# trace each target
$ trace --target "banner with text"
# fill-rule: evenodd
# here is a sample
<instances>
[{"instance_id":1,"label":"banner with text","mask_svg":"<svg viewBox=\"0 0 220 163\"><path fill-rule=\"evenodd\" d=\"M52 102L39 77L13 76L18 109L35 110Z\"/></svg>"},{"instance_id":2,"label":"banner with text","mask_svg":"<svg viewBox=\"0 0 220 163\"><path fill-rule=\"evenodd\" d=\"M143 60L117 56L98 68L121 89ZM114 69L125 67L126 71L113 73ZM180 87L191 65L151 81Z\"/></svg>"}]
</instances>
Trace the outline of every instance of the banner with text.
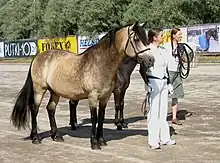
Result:
<instances>
[{"instance_id":1,"label":"banner with text","mask_svg":"<svg viewBox=\"0 0 220 163\"><path fill-rule=\"evenodd\" d=\"M4 42L0 42L0 58L3 58L4 56Z\"/></svg>"},{"instance_id":2,"label":"banner with text","mask_svg":"<svg viewBox=\"0 0 220 163\"><path fill-rule=\"evenodd\" d=\"M85 36L78 36L78 49L79 49L78 53L82 53L83 52L88 48L98 43L99 41L105 34L104 33L99 35L98 35L93 38L92 38Z\"/></svg>"},{"instance_id":3,"label":"banner with text","mask_svg":"<svg viewBox=\"0 0 220 163\"><path fill-rule=\"evenodd\" d=\"M41 52L48 50L54 49L58 49L67 50L71 52L76 53L78 52L77 47L77 40L76 36L68 36L66 37L49 38L47 39L39 39L38 42L38 51Z\"/></svg>"},{"instance_id":4,"label":"banner with text","mask_svg":"<svg viewBox=\"0 0 220 163\"><path fill-rule=\"evenodd\" d=\"M37 54L37 49L36 40L20 40L16 41L4 42L4 57L7 58L22 57L26 57L33 56Z\"/></svg>"}]
</instances>

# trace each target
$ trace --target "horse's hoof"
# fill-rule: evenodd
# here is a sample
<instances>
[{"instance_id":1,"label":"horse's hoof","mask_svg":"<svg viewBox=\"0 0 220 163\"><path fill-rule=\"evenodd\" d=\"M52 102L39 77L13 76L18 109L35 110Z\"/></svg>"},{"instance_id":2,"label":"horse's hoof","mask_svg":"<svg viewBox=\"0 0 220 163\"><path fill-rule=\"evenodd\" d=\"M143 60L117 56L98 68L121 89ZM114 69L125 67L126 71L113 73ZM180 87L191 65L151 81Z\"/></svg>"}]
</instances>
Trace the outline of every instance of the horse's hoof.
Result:
<instances>
[{"instance_id":1,"label":"horse's hoof","mask_svg":"<svg viewBox=\"0 0 220 163\"><path fill-rule=\"evenodd\" d=\"M122 125L117 124L119 125L117 125L117 130L123 130L123 129Z\"/></svg>"},{"instance_id":2,"label":"horse's hoof","mask_svg":"<svg viewBox=\"0 0 220 163\"><path fill-rule=\"evenodd\" d=\"M71 130L75 130L80 127L79 126L77 123L76 123L72 124L70 124L71 126Z\"/></svg>"},{"instance_id":3,"label":"horse's hoof","mask_svg":"<svg viewBox=\"0 0 220 163\"><path fill-rule=\"evenodd\" d=\"M71 126L71 130L74 130L74 132L77 128L75 126Z\"/></svg>"},{"instance_id":4,"label":"horse's hoof","mask_svg":"<svg viewBox=\"0 0 220 163\"><path fill-rule=\"evenodd\" d=\"M99 145L102 146L107 146L107 144L105 140L103 139L105 138L100 138L99 141Z\"/></svg>"},{"instance_id":5,"label":"horse's hoof","mask_svg":"<svg viewBox=\"0 0 220 163\"><path fill-rule=\"evenodd\" d=\"M122 126L124 128L128 128L128 124L127 123L123 123Z\"/></svg>"},{"instance_id":6,"label":"horse's hoof","mask_svg":"<svg viewBox=\"0 0 220 163\"><path fill-rule=\"evenodd\" d=\"M62 136L55 136L53 139L52 137L53 141L60 142L64 142L64 140Z\"/></svg>"},{"instance_id":7,"label":"horse's hoof","mask_svg":"<svg viewBox=\"0 0 220 163\"><path fill-rule=\"evenodd\" d=\"M41 144L41 141L39 137L37 136L36 136L32 139L32 143L35 144Z\"/></svg>"},{"instance_id":8,"label":"horse's hoof","mask_svg":"<svg viewBox=\"0 0 220 163\"><path fill-rule=\"evenodd\" d=\"M64 141L63 137L59 134L61 133L53 133L51 136L52 140L58 142L63 142Z\"/></svg>"},{"instance_id":9,"label":"horse's hoof","mask_svg":"<svg viewBox=\"0 0 220 163\"><path fill-rule=\"evenodd\" d=\"M96 144L92 144L91 146L92 150L101 150L101 149L100 145Z\"/></svg>"},{"instance_id":10,"label":"horse's hoof","mask_svg":"<svg viewBox=\"0 0 220 163\"><path fill-rule=\"evenodd\" d=\"M75 122L74 123L75 127L78 128L79 128L79 124Z\"/></svg>"}]
</instances>

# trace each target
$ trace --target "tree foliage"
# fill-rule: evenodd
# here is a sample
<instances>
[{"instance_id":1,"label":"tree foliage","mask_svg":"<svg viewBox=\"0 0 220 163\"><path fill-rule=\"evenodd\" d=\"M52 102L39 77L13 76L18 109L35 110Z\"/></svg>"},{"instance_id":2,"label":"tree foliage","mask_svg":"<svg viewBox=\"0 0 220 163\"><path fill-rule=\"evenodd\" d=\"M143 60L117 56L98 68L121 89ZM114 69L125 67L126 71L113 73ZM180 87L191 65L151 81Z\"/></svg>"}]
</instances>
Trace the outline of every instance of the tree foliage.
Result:
<instances>
[{"instance_id":1,"label":"tree foliage","mask_svg":"<svg viewBox=\"0 0 220 163\"><path fill-rule=\"evenodd\" d=\"M182 26L206 23L216 23L220 22L220 0L142 0L64 0L60 1L54 0L0 0L0 40L13 40L27 38L51 37L73 34L94 35L98 33L105 32L114 27L137 21L141 23L147 22L147 27L163 27Z\"/></svg>"}]
</instances>

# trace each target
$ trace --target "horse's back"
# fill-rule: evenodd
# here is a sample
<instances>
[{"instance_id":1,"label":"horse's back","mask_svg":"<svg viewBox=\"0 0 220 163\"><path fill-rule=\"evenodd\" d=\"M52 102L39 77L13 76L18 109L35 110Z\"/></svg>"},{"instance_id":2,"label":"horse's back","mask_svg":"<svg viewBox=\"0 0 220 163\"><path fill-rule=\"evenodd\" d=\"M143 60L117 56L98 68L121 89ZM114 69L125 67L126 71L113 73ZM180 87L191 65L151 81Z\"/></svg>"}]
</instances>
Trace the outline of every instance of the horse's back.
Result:
<instances>
[{"instance_id":1,"label":"horse's back","mask_svg":"<svg viewBox=\"0 0 220 163\"><path fill-rule=\"evenodd\" d=\"M37 55L33 61L32 66L32 78L34 85L46 89L50 88L51 89L55 92L59 93L62 97L65 94L73 94L72 90L78 91L79 96L83 92L80 86L80 81L81 79L79 62L81 57L82 56L77 56L76 54L63 50L48 50ZM71 97L66 97L69 98Z\"/></svg>"}]
</instances>

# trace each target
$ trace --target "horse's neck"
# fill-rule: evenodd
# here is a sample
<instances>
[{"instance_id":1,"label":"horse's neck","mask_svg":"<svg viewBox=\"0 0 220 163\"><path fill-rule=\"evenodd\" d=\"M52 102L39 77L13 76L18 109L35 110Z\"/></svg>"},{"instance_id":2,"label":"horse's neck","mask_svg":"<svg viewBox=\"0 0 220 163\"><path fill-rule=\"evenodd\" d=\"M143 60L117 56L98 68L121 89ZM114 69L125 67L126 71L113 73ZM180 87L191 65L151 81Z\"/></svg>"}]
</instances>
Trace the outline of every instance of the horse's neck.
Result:
<instances>
[{"instance_id":1,"label":"horse's neck","mask_svg":"<svg viewBox=\"0 0 220 163\"><path fill-rule=\"evenodd\" d=\"M112 77L116 75L116 72L120 65L120 64L125 57L125 54L120 54L117 50L114 45L109 46L111 45L110 44L108 40L103 40L103 42L99 45L92 48L87 51L82 57L83 64L84 66L89 68L89 69L93 68L94 69L98 69L99 72L102 72L108 74L109 78L110 76Z\"/></svg>"},{"instance_id":2,"label":"horse's neck","mask_svg":"<svg viewBox=\"0 0 220 163\"><path fill-rule=\"evenodd\" d=\"M121 64L118 71L120 71L120 72L123 76L127 76L129 78L137 64L137 62L135 58L128 57L127 56L125 60L124 58L124 60Z\"/></svg>"}]
</instances>

